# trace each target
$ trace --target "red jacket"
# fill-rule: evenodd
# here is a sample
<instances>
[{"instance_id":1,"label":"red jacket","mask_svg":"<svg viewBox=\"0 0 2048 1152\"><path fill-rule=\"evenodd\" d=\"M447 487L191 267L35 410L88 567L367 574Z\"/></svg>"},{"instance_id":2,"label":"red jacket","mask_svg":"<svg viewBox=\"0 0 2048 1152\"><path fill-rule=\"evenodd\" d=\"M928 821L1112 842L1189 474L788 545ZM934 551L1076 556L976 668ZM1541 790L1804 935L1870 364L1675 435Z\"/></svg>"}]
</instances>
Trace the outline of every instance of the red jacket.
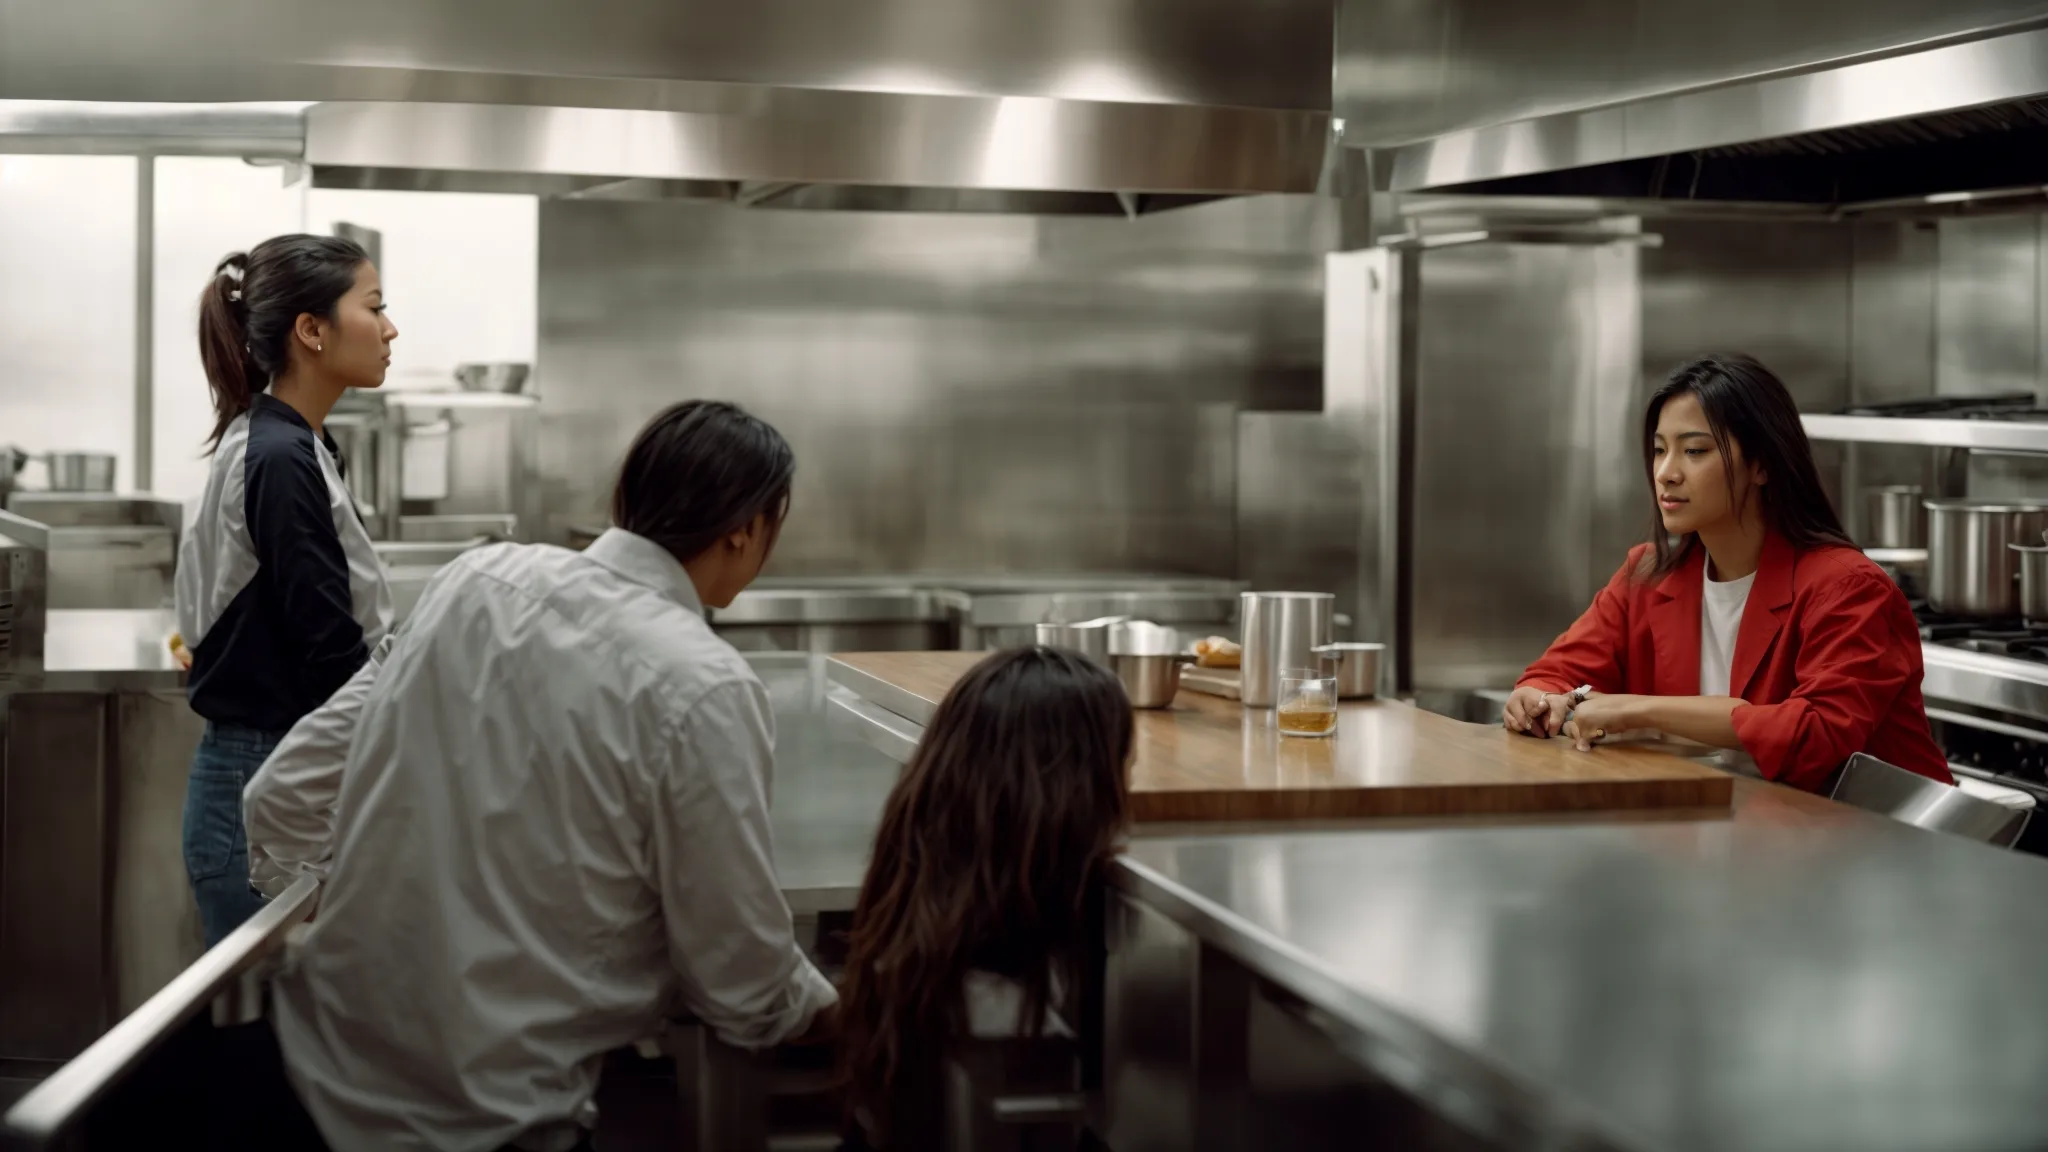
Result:
<instances>
[{"instance_id":1,"label":"red jacket","mask_svg":"<svg viewBox=\"0 0 2048 1152\"><path fill-rule=\"evenodd\" d=\"M1894 582L1861 552L1833 545L1799 552L1774 532L1767 537L1737 635L1731 666L1730 692L1746 701L1731 714L1736 735L1765 777L1811 791L1823 788L1836 768L1857 751L1952 785L1945 757L1931 737L1921 692L1923 673L1920 637L1908 604ZM1637 579L1650 545L1638 545L1586 612L1524 674L1519 684L1559 693L1588 683L1598 692L1672 696L1698 696L1705 550L1696 546L1678 569L1650 583Z\"/></svg>"}]
</instances>

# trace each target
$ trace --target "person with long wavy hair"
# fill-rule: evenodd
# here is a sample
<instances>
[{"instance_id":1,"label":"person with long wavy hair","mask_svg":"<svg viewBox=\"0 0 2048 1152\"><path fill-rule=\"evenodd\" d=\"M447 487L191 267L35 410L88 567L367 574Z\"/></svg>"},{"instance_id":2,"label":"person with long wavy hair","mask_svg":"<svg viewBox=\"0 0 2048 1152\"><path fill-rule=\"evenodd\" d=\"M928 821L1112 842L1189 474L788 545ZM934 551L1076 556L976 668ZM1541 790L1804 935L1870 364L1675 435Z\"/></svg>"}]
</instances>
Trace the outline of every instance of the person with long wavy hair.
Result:
<instances>
[{"instance_id":1,"label":"person with long wavy hair","mask_svg":"<svg viewBox=\"0 0 2048 1152\"><path fill-rule=\"evenodd\" d=\"M941 1067L953 1040L974 1036L1041 1036L1063 1028L1057 1016L1061 994L1074 988L1097 904L1090 898L1126 828L1134 723L1127 698L1115 676L1078 653L1045 646L999 652L970 671L942 701L924 739L888 799L856 910L842 986L843 1018L839 1062L852 1119L871 1143L897 1149L928 1149L938 1142Z\"/></svg>"}]
</instances>

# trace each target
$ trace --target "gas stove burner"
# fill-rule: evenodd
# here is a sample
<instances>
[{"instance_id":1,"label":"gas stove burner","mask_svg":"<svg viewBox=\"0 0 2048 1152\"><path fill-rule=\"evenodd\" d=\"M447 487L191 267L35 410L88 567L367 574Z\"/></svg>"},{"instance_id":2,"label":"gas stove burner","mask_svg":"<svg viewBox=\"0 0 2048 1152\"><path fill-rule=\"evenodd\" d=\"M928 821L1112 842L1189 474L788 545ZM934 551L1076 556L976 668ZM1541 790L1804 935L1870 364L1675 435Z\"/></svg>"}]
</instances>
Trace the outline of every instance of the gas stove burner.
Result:
<instances>
[{"instance_id":1,"label":"gas stove burner","mask_svg":"<svg viewBox=\"0 0 2048 1152\"><path fill-rule=\"evenodd\" d=\"M1967 637L1943 642L1947 646L1986 654L2012 657L2048 663L2048 636L2026 637Z\"/></svg>"}]
</instances>

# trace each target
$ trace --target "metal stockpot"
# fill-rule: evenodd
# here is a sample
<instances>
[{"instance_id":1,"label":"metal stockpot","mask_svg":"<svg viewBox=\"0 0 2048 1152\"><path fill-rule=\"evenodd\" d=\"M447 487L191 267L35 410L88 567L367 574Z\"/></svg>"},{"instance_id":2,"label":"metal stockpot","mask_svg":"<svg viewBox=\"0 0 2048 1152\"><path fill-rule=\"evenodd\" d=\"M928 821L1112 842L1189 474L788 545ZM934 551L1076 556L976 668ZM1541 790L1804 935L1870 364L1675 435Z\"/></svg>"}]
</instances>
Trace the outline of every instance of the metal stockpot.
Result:
<instances>
[{"instance_id":1,"label":"metal stockpot","mask_svg":"<svg viewBox=\"0 0 2048 1152\"><path fill-rule=\"evenodd\" d=\"M1950 498L1924 501L1928 519L1928 564L1926 590L1929 607L1943 614L1992 619L2012 618L2021 614L2017 581L2021 556L2008 545L2041 540L2048 527L2048 506L2018 502Z\"/></svg>"},{"instance_id":2,"label":"metal stockpot","mask_svg":"<svg viewBox=\"0 0 2048 1152\"><path fill-rule=\"evenodd\" d=\"M2029 626L2048 626L2048 543L2033 545L2016 543L2009 546L2019 564L2019 596L2020 614Z\"/></svg>"},{"instance_id":3,"label":"metal stockpot","mask_svg":"<svg viewBox=\"0 0 2048 1152\"><path fill-rule=\"evenodd\" d=\"M1331 642L1334 617L1334 594L1315 592L1248 592L1241 594L1240 621L1242 640L1242 701L1246 707L1273 707L1278 703L1279 679L1288 670L1317 670L1322 660L1315 650Z\"/></svg>"},{"instance_id":4,"label":"metal stockpot","mask_svg":"<svg viewBox=\"0 0 2048 1152\"><path fill-rule=\"evenodd\" d=\"M1927 518L1922 489L1916 486L1899 485L1869 488L1864 491L1866 516L1864 547L1880 549L1925 548Z\"/></svg>"}]
</instances>

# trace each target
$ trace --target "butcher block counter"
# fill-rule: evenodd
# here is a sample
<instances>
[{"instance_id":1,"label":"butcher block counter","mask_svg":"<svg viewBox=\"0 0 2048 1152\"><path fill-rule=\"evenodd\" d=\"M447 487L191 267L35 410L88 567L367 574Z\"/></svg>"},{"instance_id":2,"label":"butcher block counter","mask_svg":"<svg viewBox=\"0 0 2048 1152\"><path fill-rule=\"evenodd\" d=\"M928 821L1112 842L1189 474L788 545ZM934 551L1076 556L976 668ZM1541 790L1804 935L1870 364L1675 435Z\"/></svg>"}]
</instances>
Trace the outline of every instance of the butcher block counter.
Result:
<instances>
[{"instance_id":1,"label":"butcher block counter","mask_svg":"<svg viewBox=\"0 0 2048 1152\"><path fill-rule=\"evenodd\" d=\"M1341 706L1337 734L1330 738L1284 737L1277 731L1272 712L1184 689L1169 709L1137 711L1137 744L1131 779L1133 817L1141 823L1486 816L1668 809L1696 814L1727 813L1734 780L1724 771L1661 751L1615 746L1581 754L1567 740L1536 740L1494 727L1463 723L1393 701L1347 702ZM829 677L860 699L840 702L870 741L904 760L947 691L986 654L969 652L893 652L836 656Z\"/></svg>"}]
</instances>

